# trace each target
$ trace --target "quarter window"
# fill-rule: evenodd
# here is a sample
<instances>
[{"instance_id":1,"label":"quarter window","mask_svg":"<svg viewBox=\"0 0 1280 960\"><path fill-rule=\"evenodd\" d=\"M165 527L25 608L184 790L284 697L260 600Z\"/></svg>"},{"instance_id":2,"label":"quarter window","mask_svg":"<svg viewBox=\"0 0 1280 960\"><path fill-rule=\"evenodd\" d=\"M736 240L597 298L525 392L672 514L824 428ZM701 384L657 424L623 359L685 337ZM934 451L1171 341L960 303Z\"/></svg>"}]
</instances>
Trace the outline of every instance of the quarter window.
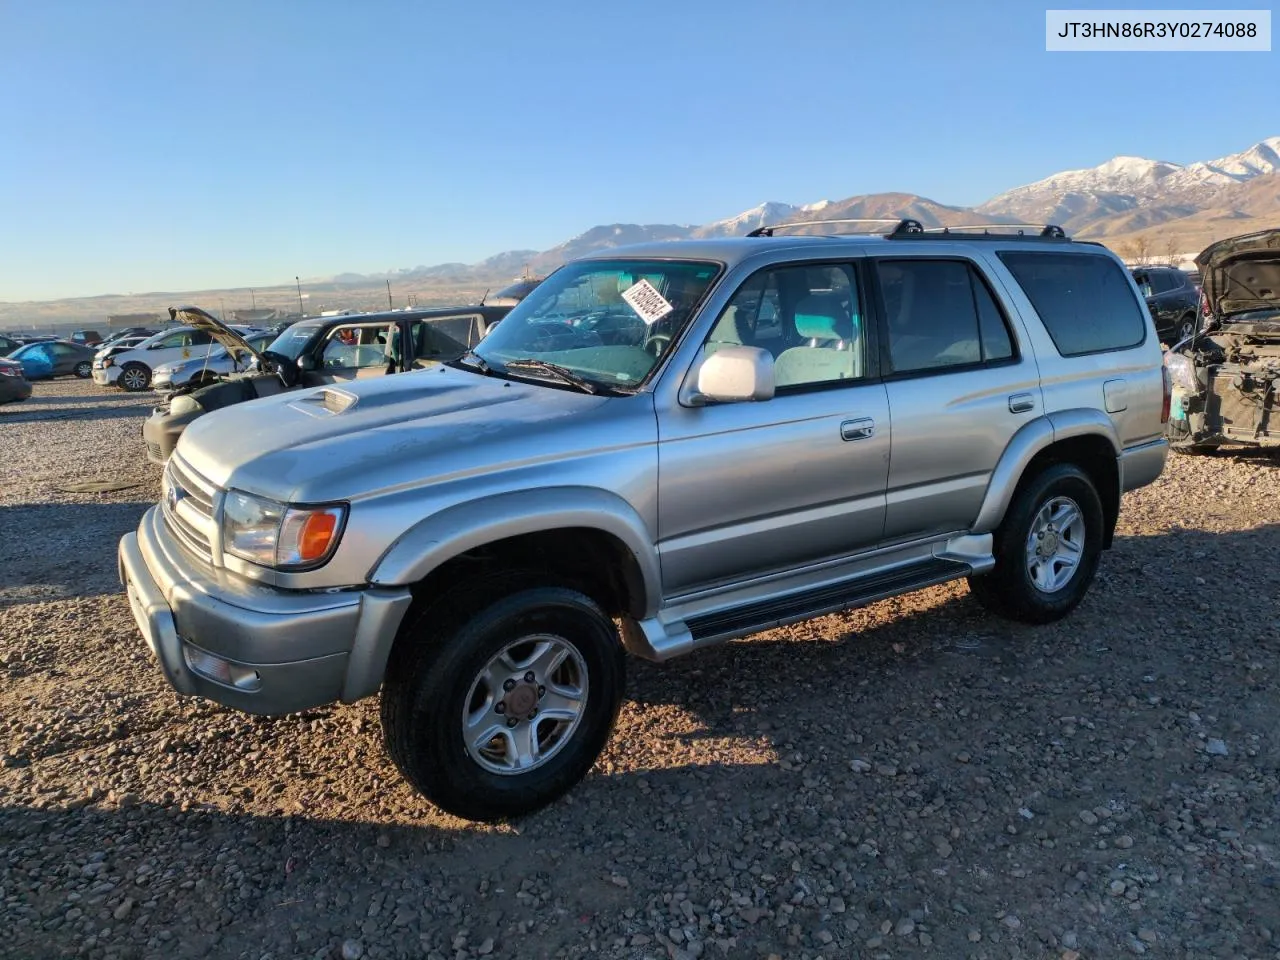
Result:
<instances>
[{"instance_id":1,"label":"quarter window","mask_svg":"<svg viewBox=\"0 0 1280 960\"><path fill-rule=\"evenodd\" d=\"M1006 320L985 281L972 266L961 260L877 260L876 267L884 307L888 357L892 372L905 374L1007 361L1016 355Z\"/></svg>"},{"instance_id":2,"label":"quarter window","mask_svg":"<svg viewBox=\"0 0 1280 960\"><path fill-rule=\"evenodd\" d=\"M717 320L703 349L710 354L726 345L746 345L764 349L774 357L775 384L780 391L856 379L864 376L866 343L856 281L847 265L810 265L761 270L745 282Z\"/></svg>"},{"instance_id":3,"label":"quarter window","mask_svg":"<svg viewBox=\"0 0 1280 960\"><path fill-rule=\"evenodd\" d=\"M1136 299L1125 272L1113 259L1100 255L1043 252L1003 251L998 254L1028 297L1061 355L1070 357L1130 348L1142 343L1145 337L1148 313L1144 304Z\"/></svg>"}]
</instances>

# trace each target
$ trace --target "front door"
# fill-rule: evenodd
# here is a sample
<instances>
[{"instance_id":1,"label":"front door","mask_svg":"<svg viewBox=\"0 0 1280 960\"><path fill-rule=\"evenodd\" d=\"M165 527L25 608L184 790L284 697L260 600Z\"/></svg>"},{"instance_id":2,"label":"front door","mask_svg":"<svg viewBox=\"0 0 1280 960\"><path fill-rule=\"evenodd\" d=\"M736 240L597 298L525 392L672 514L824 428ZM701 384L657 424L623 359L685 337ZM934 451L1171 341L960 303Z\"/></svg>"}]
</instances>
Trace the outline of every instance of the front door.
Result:
<instances>
[{"instance_id":1,"label":"front door","mask_svg":"<svg viewBox=\"0 0 1280 960\"><path fill-rule=\"evenodd\" d=\"M878 378L856 271L850 264L819 264L761 269L742 284L713 326L702 348L706 354L728 344L756 346L773 353L777 394L768 401L682 406L675 402L659 411L659 548L666 597L852 554L877 542L882 534L890 439L889 412L885 388Z\"/></svg>"},{"instance_id":2,"label":"front door","mask_svg":"<svg viewBox=\"0 0 1280 960\"><path fill-rule=\"evenodd\" d=\"M332 329L319 347L318 366L304 379L308 386L385 376L394 365L399 329L396 322L383 322L343 324Z\"/></svg>"}]
</instances>

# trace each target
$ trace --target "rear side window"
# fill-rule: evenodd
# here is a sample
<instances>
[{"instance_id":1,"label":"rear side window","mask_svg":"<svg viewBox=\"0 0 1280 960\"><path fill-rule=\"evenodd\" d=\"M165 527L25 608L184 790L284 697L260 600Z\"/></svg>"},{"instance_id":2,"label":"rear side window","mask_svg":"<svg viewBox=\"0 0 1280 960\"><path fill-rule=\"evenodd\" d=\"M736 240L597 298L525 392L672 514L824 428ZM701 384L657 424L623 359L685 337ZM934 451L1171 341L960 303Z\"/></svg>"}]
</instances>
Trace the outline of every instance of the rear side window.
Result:
<instances>
[{"instance_id":1,"label":"rear side window","mask_svg":"<svg viewBox=\"0 0 1280 960\"><path fill-rule=\"evenodd\" d=\"M1001 250L998 255L1016 279L1040 317L1060 354L1069 357L1126 349L1142 343L1146 334L1146 309L1134 296L1125 272L1111 258L1087 254L1045 253Z\"/></svg>"},{"instance_id":2,"label":"rear side window","mask_svg":"<svg viewBox=\"0 0 1280 960\"><path fill-rule=\"evenodd\" d=\"M882 260L876 262L887 332L887 351L893 373L916 373L1005 361L1014 357L1013 342L1003 316L986 283L969 264L959 260Z\"/></svg>"}]
</instances>

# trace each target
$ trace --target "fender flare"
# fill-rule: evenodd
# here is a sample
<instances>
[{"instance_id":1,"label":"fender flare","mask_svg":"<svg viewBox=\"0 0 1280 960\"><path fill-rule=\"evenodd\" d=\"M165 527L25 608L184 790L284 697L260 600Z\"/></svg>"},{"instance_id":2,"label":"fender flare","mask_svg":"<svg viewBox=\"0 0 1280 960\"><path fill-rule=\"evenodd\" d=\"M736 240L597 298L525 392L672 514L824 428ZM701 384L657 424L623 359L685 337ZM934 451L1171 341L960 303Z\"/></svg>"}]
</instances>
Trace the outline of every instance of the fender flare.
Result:
<instances>
[{"instance_id":1,"label":"fender flare","mask_svg":"<svg viewBox=\"0 0 1280 960\"><path fill-rule=\"evenodd\" d=\"M983 502L973 528L974 533L993 533L1002 520L1020 480L1034 457L1055 443L1081 436L1098 436L1108 441L1117 458L1122 450L1112 421L1097 409L1075 408L1044 415L1023 425L1013 436L992 473Z\"/></svg>"},{"instance_id":2,"label":"fender flare","mask_svg":"<svg viewBox=\"0 0 1280 960\"><path fill-rule=\"evenodd\" d=\"M662 596L660 567L652 533L638 512L624 498L603 489L581 486L564 486L495 494L450 507L424 518L400 536L375 564L369 579L374 586L403 586L416 583L453 557L491 542L525 534L572 528L591 529L613 536L631 552L638 570L644 595L637 604L647 617L656 614Z\"/></svg>"}]
</instances>

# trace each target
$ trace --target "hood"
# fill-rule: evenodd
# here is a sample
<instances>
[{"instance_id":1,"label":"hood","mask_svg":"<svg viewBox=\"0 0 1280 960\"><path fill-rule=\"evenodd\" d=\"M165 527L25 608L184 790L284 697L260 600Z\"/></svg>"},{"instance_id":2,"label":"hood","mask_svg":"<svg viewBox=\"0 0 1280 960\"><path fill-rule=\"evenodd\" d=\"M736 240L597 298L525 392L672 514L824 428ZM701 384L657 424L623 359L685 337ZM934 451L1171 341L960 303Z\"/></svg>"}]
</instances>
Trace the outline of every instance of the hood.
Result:
<instances>
[{"instance_id":1,"label":"hood","mask_svg":"<svg viewBox=\"0 0 1280 960\"><path fill-rule=\"evenodd\" d=\"M558 462L610 444L619 435L657 440L652 397L644 394L612 398L486 376L441 365L432 369L282 393L232 405L193 421L181 435L176 453L196 471L222 487L234 487L283 501L310 502L362 498L425 478L477 478L493 470Z\"/></svg>"},{"instance_id":2,"label":"hood","mask_svg":"<svg viewBox=\"0 0 1280 960\"><path fill-rule=\"evenodd\" d=\"M1264 309L1280 309L1280 229L1272 229L1220 241L1209 246L1195 259L1201 270L1204 293L1213 314L1219 318L1245 311Z\"/></svg>"},{"instance_id":3,"label":"hood","mask_svg":"<svg viewBox=\"0 0 1280 960\"><path fill-rule=\"evenodd\" d=\"M261 353L254 349L242 336L202 309L194 306L169 307L169 315L177 324L190 326L209 334L214 341L226 349L229 355L239 362L244 363L249 358L257 359L260 369L267 369L266 361Z\"/></svg>"}]
</instances>

